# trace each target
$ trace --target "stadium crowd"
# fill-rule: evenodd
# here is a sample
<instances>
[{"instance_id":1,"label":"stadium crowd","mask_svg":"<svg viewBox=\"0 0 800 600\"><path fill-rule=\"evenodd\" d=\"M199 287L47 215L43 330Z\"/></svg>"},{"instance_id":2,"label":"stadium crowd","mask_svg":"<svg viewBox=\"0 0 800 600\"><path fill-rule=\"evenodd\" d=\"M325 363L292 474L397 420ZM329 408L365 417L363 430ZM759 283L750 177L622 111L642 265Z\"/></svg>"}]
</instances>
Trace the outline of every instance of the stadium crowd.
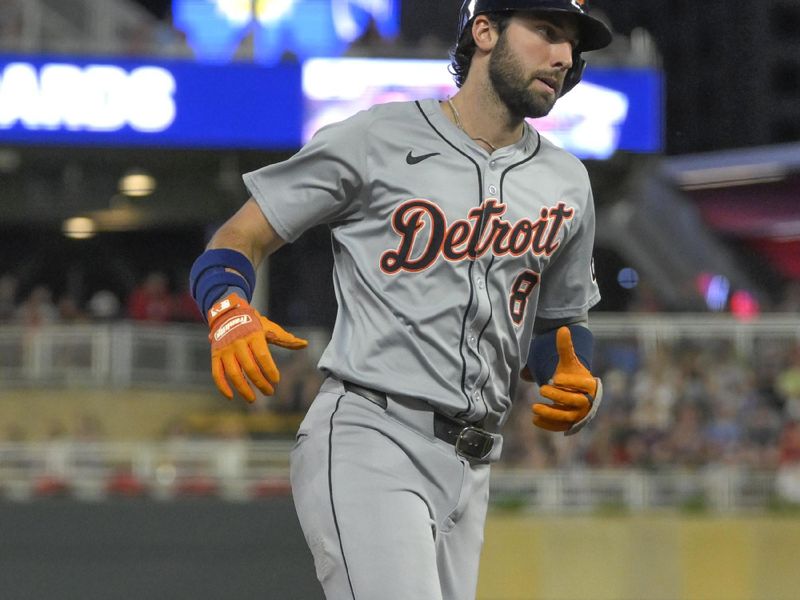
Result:
<instances>
[{"instance_id":1,"label":"stadium crowd","mask_svg":"<svg viewBox=\"0 0 800 600\"><path fill-rule=\"evenodd\" d=\"M595 365L604 382L605 402L594 423L580 435L572 437L555 436L531 426L529 407L536 395L536 386L522 382L505 433L504 466L544 469L583 466L594 468L636 468L655 470L670 468L700 469L720 465L735 465L756 470L775 470L786 464L800 465L800 346L795 339L757 338L747 352L737 347L733 339L678 340L647 354L635 341L599 339L595 353ZM82 306L66 295L55 300L48 285L29 285L23 295L14 274L0 275L0 323L32 326L123 319L152 322L200 322L200 315L185 289L176 289L162 272L147 273L124 299L107 290L96 291ZM320 377L311 361L284 357L282 384L274 398L259 398L255 405L240 410L304 413L314 396ZM791 307L800 295L798 286L789 286L781 308ZM25 436L6 430L6 440Z\"/></svg>"},{"instance_id":2,"label":"stadium crowd","mask_svg":"<svg viewBox=\"0 0 800 600\"><path fill-rule=\"evenodd\" d=\"M591 427L574 437L554 436L531 427L527 398L535 397L535 387L529 383L521 389L509 424L504 459L508 466L547 468L582 466L597 468L692 469L731 465L758 470L773 470L787 463L800 464L800 345L762 340L751 356L742 356L730 341L681 342L661 349L652 356L646 356L635 348L617 344L600 343L596 352L604 385L604 403Z\"/></svg>"},{"instance_id":3,"label":"stadium crowd","mask_svg":"<svg viewBox=\"0 0 800 600\"><path fill-rule=\"evenodd\" d=\"M138 321L163 322L198 322L202 320L195 303L185 287L175 290L171 289L168 277L162 272L154 271L146 274L127 296L122 298L110 289L95 290L84 303L67 292L55 297L51 287L45 283L37 283L21 293L18 277L10 273L0 275L0 323L34 326L115 320L126 318Z\"/></svg>"}]
</instances>

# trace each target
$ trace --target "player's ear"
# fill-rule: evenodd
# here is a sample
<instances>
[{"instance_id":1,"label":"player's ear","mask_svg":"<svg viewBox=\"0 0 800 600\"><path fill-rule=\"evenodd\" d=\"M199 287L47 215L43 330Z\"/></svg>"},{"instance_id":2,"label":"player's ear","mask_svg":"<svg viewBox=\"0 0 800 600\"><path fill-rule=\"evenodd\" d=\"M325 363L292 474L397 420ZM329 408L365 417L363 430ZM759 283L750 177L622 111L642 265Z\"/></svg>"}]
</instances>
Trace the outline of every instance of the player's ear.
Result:
<instances>
[{"instance_id":1,"label":"player's ear","mask_svg":"<svg viewBox=\"0 0 800 600\"><path fill-rule=\"evenodd\" d=\"M474 20L472 26L472 35L477 48L485 52L491 51L499 38L499 33L496 27L486 15L478 15Z\"/></svg>"}]
</instances>

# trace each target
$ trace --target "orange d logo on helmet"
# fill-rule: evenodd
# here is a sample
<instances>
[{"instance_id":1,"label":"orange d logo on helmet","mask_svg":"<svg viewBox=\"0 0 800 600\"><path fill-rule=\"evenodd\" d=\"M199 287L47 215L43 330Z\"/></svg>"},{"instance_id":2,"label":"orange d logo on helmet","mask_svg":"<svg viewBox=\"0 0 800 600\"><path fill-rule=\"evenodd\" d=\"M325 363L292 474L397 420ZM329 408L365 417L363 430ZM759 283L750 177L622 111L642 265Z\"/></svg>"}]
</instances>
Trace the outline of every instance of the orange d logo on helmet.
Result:
<instances>
[{"instance_id":1,"label":"orange d logo on helmet","mask_svg":"<svg viewBox=\"0 0 800 600\"><path fill-rule=\"evenodd\" d=\"M572 0L572 4L577 8L581 10L585 10L585 0Z\"/></svg>"}]
</instances>

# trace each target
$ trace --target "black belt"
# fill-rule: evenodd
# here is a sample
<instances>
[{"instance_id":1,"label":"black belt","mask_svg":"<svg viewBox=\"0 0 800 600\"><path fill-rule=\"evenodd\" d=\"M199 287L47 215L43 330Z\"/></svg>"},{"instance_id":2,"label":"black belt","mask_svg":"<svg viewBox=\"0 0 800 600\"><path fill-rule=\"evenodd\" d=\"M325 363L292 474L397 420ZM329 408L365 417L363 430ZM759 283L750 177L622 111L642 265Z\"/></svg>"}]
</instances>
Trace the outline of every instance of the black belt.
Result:
<instances>
[{"instance_id":1,"label":"black belt","mask_svg":"<svg viewBox=\"0 0 800 600\"><path fill-rule=\"evenodd\" d=\"M435 437L448 443L455 447L456 453L464 457L481 460L486 458L490 453L494 444L494 438L492 434L472 424L446 416L432 409L434 416L434 427L433 432ZM362 386L343 380L344 389L362 397L385 409L388 405L387 395L383 392Z\"/></svg>"}]
</instances>

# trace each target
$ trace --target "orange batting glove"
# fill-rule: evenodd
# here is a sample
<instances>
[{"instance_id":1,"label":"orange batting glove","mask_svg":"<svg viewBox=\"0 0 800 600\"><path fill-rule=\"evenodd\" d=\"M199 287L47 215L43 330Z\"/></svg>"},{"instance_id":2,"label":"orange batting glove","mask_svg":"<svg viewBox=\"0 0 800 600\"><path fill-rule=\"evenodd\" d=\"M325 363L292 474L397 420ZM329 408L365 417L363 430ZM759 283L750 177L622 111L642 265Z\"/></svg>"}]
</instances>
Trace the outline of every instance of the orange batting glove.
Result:
<instances>
[{"instance_id":1,"label":"orange batting glove","mask_svg":"<svg viewBox=\"0 0 800 600\"><path fill-rule=\"evenodd\" d=\"M210 330L212 376L219 391L229 399L233 399L233 392L228 382L229 378L237 391L249 402L255 401L255 394L248 380L266 395L273 395L275 385L280 381L280 375L269 350L268 342L292 350L306 347L308 342L291 334L253 309L247 301L233 293L218 300L207 313Z\"/></svg>"},{"instance_id":2,"label":"orange batting glove","mask_svg":"<svg viewBox=\"0 0 800 600\"><path fill-rule=\"evenodd\" d=\"M559 360L551 383L540 387L540 396L552 401L552 404L535 403L532 407L534 425L550 431L563 432L567 435L575 434L593 419L600 405L602 398L602 385L600 379L593 376L575 354L569 327L563 326L557 331L556 344Z\"/></svg>"}]
</instances>

